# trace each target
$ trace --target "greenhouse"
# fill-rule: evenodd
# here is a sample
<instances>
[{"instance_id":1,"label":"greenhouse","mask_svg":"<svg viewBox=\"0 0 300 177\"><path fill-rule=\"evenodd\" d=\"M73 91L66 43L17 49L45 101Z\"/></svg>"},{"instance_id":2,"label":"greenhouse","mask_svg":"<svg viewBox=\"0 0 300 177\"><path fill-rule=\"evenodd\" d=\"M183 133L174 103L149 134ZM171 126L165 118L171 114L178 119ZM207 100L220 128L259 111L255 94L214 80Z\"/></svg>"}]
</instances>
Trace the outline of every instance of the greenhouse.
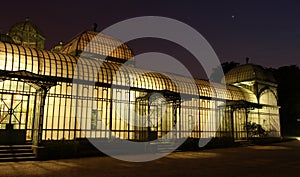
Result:
<instances>
[{"instance_id":1,"label":"greenhouse","mask_svg":"<svg viewBox=\"0 0 300 177\"><path fill-rule=\"evenodd\" d=\"M61 43L50 50L44 50L45 37L37 27L28 20L13 26L8 34L1 34L0 51L0 135L15 139L16 143L27 141L37 145L43 141L50 140L75 140L79 138L107 138L114 137L136 141L148 141L168 136L168 132L178 131L176 138L188 137L195 138L224 137L231 137L236 140L263 136L255 132L246 125L250 123L255 123L265 130L264 136L273 137L280 137L279 109L277 97L277 85L274 77L260 66L252 64L241 65L228 72L225 77L226 87L219 84L199 79L190 79L183 76L164 74L134 67L134 54L128 46L110 36L94 31L84 31L65 44Z\"/></svg>"}]
</instances>

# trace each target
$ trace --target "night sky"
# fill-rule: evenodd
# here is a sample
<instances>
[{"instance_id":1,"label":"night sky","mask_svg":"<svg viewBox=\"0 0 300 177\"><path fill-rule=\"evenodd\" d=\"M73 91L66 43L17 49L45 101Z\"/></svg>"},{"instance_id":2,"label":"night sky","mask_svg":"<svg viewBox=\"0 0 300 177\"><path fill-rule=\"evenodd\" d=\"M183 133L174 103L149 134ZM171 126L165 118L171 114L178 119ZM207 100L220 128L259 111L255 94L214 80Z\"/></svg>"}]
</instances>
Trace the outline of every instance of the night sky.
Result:
<instances>
[{"instance_id":1,"label":"night sky","mask_svg":"<svg viewBox=\"0 0 300 177\"><path fill-rule=\"evenodd\" d=\"M295 64L300 66L300 9L300 1L233 1L180 1L166 0L154 1L128 0L114 1L110 0L84 1L26 1L9 1L1 2L0 21L0 28L5 34L13 24L17 22L22 21L28 16L32 22L39 26L46 36L46 48L50 48L56 44L61 40L65 42L84 30L91 29L94 22L98 23L98 30L103 29L119 21L138 16L163 16L173 18L183 22L191 26L200 32L208 41L212 46L222 62L227 61L233 61L241 63L245 63L245 58L249 57L251 63L259 64L267 67L276 67ZM134 41L132 47L137 54L145 50L141 45L134 45ZM187 58L188 54L184 55L176 55L174 56ZM156 43L150 39L149 44ZM172 48L167 50L172 52ZM143 40L142 43L148 43ZM157 50L154 46L153 50Z\"/></svg>"}]
</instances>

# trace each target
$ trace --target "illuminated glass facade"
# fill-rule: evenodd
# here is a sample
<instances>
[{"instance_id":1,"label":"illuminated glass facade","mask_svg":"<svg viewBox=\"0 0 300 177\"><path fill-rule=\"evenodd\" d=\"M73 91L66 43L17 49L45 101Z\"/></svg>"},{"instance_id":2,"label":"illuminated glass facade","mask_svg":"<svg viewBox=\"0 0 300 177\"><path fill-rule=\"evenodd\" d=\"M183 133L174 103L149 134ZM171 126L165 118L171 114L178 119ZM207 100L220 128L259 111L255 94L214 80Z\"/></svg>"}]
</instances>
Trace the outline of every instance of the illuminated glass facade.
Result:
<instances>
[{"instance_id":1,"label":"illuminated glass facade","mask_svg":"<svg viewBox=\"0 0 300 177\"><path fill-rule=\"evenodd\" d=\"M225 76L230 81L225 88L217 84L212 84L205 80L192 80L182 76L168 75L136 68L132 65L126 66L121 64L128 60L133 60L134 56L129 47L110 37L93 31L86 31L77 36L59 50L55 52L32 47L4 42L0 42L0 128L5 129L7 124L13 124L14 129L21 129L26 131L26 139L35 143L45 140L73 140L79 138L109 138L112 131L116 137L138 141L144 141L164 136L175 128L180 133L178 138L188 136L193 138L218 137L224 136L239 139L246 139L250 134L245 126L246 122L257 122L269 133L265 136L280 137L279 115L276 92L276 86L275 82L254 77L250 78L244 73L243 67L234 69ZM86 46L92 40L92 44L84 54L80 55ZM77 66L80 57L84 58ZM110 53L111 48L116 49ZM244 78L235 78L239 76Z\"/></svg>"}]
</instances>

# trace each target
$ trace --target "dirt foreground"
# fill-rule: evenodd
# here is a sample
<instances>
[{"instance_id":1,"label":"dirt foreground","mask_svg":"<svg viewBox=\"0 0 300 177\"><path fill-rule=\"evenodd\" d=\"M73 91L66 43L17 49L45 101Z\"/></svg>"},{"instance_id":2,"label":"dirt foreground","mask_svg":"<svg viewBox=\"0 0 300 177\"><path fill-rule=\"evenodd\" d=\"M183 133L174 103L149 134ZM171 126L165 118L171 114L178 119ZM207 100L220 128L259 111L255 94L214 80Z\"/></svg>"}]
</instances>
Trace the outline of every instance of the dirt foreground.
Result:
<instances>
[{"instance_id":1,"label":"dirt foreground","mask_svg":"<svg viewBox=\"0 0 300 177\"><path fill-rule=\"evenodd\" d=\"M173 153L163 158L153 161L141 163L134 163L126 162L107 157L99 157L72 159L54 160L47 161L7 162L0 163L0 177L10 176L25 177L29 176L38 177L154 177L158 176L165 177L198 177L207 176L230 177L251 177L268 176L273 177L300 176L300 141L295 140L293 141L260 146L253 146L233 148L215 149L206 150L195 152L179 152Z\"/></svg>"}]
</instances>

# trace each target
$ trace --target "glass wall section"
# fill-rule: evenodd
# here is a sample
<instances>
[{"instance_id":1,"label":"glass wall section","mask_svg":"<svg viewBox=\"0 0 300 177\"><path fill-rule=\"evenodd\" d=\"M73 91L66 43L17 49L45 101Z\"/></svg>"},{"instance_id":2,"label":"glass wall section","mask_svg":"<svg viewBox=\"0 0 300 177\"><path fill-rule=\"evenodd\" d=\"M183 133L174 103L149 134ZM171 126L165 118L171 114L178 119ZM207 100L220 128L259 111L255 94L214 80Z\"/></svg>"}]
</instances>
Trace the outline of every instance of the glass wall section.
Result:
<instances>
[{"instance_id":1,"label":"glass wall section","mask_svg":"<svg viewBox=\"0 0 300 177\"><path fill-rule=\"evenodd\" d=\"M220 125L216 135L216 137L232 137L232 126L231 111L230 107L224 107L224 105L219 107L218 112L219 123Z\"/></svg>"},{"instance_id":2,"label":"glass wall section","mask_svg":"<svg viewBox=\"0 0 300 177\"><path fill-rule=\"evenodd\" d=\"M269 109L270 119L270 123L269 121L270 128L268 132L267 136L275 137L279 137L280 135L280 124L279 113L279 109L276 107L270 107Z\"/></svg>"},{"instance_id":3,"label":"glass wall section","mask_svg":"<svg viewBox=\"0 0 300 177\"><path fill-rule=\"evenodd\" d=\"M198 98L191 98L190 100L186 100L181 103L180 108L178 111L180 111L180 117L177 118L180 120L176 121L177 123L177 128L175 129L179 130L179 134L180 138L189 137L196 138L200 138L201 136L200 114L200 109L199 111L200 105L199 103L200 99Z\"/></svg>"},{"instance_id":4,"label":"glass wall section","mask_svg":"<svg viewBox=\"0 0 300 177\"><path fill-rule=\"evenodd\" d=\"M51 88L48 94L46 101L45 113L44 132L43 138L47 140L85 138L85 137L100 138L111 137L107 130L114 129L120 131L124 131L124 126L122 129L118 118L110 119L114 112L110 110L113 103L119 103L120 101L116 99L112 100L111 97L112 93L112 89L108 88L89 85L77 84L72 85L67 83L60 83L56 86ZM77 94L72 94L75 90ZM61 94L65 92L67 94Z\"/></svg>"},{"instance_id":5,"label":"glass wall section","mask_svg":"<svg viewBox=\"0 0 300 177\"><path fill-rule=\"evenodd\" d=\"M148 93L146 92L135 95L139 97L132 98L135 100L135 103L133 111L134 112L133 119L132 124L133 122L135 132L134 135L134 140L146 141L150 139L151 127L152 124L150 115L151 109L151 104L148 99L149 97ZM156 128L155 122L153 122L153 127L151 128ZM153 111L158 111L154 109ZM151 114L156 114L155 112ZM155 116L154 119L153 121L155 121Z\"/></svg>"},{"instance_id":6,"label":"glass wall section","mask_svg":"<svg viewBox=\"0 0 300 177\"><path fill-rule=\"evenodd\" d=\"M7 80L0 82L0 129L5 129L7 124L13 124L14 129L22 130L26 130L26 139L31 141L32 135L32 127L34 115L35 103L35 94L36 90L34 88L23 82L12 80Z\"/></svg>"},{"instance_id":7,"label":"glass wall section","mask_svg":"<svg viewBox=\"0 0 300 177\"><path fill-rule=\"evenodd\" d=\"M243 139L247 137L246 132L246 127L245 129L246 121L246 110L244 109L238 109L234 111L234 118L233 116L234 123L233 121L234 125L234 138L237 139Z\"/></svg>"},{"instance_id":8,"label":"glass wall section","mask_svg":"<svg viewBox=\"0 0 300 177\"><path fill-rule=\"evenodd\" d=\"M129 94L130 94L129 90L119 89L112 89L112 108L114 108L112 112L112 116L111 129L112 133L113 131L114 136L123 139L129 139L128 134L130 117L129 116L129 111L134 111L129 109L131 107L129 106L130 100L129 101L130 96Z\"/></svg>"},{"instance_id":9,"label":"glass wall section","mask_svg":"<svg viewBox=\"0 0 300 177\"><path fill-rule=\"evenodd\" d=\"M275 95L271 90L267 89L261 93L260 98L259 100L260 104L264 105L262 110L260 110L260 116L259 114L260 123L262 126L267 132L267 136L280 136L280 126L279 113L279 109L277 105L277 99Z\"/></svg>"},{"instance_id":10,"label":"glass wall section","mask_svg":"<svg viewBox=\"0 0 300 177\"><path fill-rule=\"evenodd\" d=\"M247 132L245 127L246 119L246 111L244 108L238 109L234 109L230 107L225 107L227 108L222 107L219 112L220 124L217 134L218 137L232 137L235 139L246 139L247 135ZM221 109L225 109L226 110L221 110Z\"/></svg>"},{"instance_id":11,"label":"glass wall section","mask_svg":"<svg viewBox=\"0 0 300 177\"><path fill-rule=\"evenodd\" d=\"M213 120L214 118L214 112L213 101L209 100L200 99L200 122L201 136L202 138L206 138L213 137L214 135L214 125L215 121Z\"/></svg>"},{"instance_id":12,"label":"glass wall section","mask_svg":"<svg viewBox=\"0 0 300 177\"><path fill-rule=\"evenodd\" d=\"M112 105L111 96L111 92L112 92L110 88L100 87L95 87L97 88L93 91L97 93L94 93L94 94L97 98L95 103L96 105L96 110L98 113L96 124L96 128L97 127L94 131L95 137L105 138L106 137L110 137L109 131L107 130L110 130L112 122L110 118L111 116L112 111L111 107Z\"/></svg>"}]
</instances>

